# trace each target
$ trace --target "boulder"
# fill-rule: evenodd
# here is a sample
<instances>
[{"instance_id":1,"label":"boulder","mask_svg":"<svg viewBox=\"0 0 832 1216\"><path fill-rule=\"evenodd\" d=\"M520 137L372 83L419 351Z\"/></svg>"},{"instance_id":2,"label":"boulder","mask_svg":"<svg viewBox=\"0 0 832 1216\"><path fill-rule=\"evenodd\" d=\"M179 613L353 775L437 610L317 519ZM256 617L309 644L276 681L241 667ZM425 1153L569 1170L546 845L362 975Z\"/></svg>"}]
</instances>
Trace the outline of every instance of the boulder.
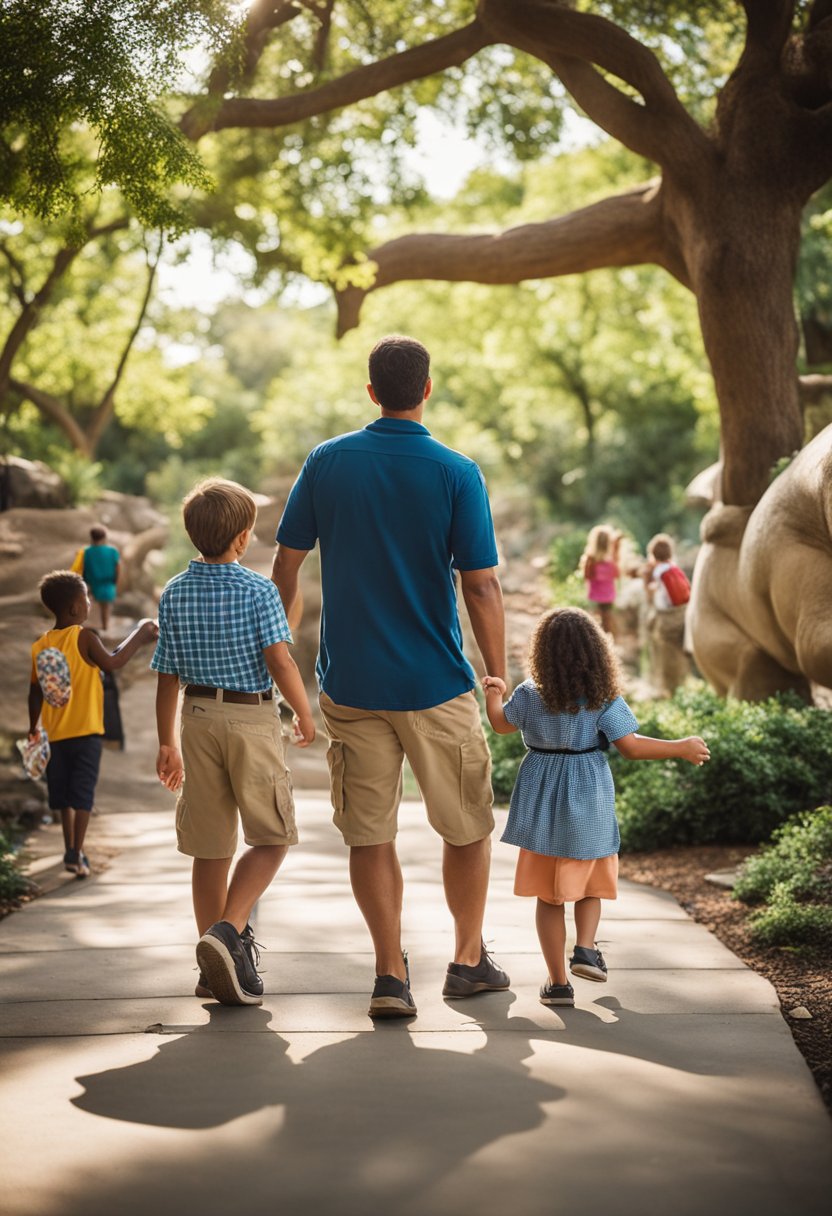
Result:
<instances>
[{"instance_id":1,"label":"boulder","mask_svg":"<svg viewBox=\"0 0 832 1216\"><path fill-rule=\"evenodd\" d=\"M14 456L6 456L0 459L0 511L17 507L55 510L67 507L70 501L68 487L56 472L40 461L30 461Z\"/></svg>"}]
</instances>

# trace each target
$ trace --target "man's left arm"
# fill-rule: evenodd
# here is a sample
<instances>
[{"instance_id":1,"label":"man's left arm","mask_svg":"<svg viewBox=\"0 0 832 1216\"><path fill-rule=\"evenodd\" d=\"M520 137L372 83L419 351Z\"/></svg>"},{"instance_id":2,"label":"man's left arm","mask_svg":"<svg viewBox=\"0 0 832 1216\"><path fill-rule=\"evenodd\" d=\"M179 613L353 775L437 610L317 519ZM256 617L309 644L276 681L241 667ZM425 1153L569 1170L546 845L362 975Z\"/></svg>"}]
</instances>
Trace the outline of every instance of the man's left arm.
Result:
<instances>
[{"instance_id":1,"label":"man's left arm","mask_svg":"<svg viewBox=\"0 0 832 1216\"><path fill-rule=\"evenodd\" d=\"M502 590L495 567L477 570L461 570L460 574L462 595L467 609L475 639L484 663L486 674L506 681L505 624Z\"/></svg>"}]
</instances>

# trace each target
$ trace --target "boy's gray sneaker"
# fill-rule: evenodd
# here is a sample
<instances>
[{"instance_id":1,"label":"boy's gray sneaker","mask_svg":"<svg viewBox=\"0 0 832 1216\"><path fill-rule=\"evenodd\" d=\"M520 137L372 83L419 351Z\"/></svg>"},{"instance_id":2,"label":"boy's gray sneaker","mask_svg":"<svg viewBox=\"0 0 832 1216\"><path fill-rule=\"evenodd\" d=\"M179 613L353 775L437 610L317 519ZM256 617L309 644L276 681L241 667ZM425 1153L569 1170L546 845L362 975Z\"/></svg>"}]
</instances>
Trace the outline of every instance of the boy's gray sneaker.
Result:
<instances>
[{"instance_id":1,"label":"boy's gray sneaker","mask_svg":"<svg viewBox=\"0 0 832 1216\"><path fill-rule=\"evenodd\" d=\"M242 944L256 972L260 961L259 949L265 947L259 947L254 938L254 933L250 924L247 924L241 936ZM213 993L201 968L193 994L200 999L213 999Z\"/></svg>"},{"instance_id":2,"label":"boy's gray sneaker","mask_svg":"<svg viewBox=\"0 0 832 1216\"><path fill-rule=\"evenodd\" d=\"M481 992L507 990L510 985L509 975L496 966L483 943L481 949L480 963L474 967L453 962L449 963L442 995L447 998L456 999L468 997Z\"/></svg>"},{"instance_id":3,"label":"boy's gray sneaker","mask_svg":"<svg viewBox=\"0 0 832 1216\"><path fill-rule=\"evenodd\" d=\"M205 976L202 970L200 970L194 992L195 996L202 999L213 999L213 994L208 984Z\"/></svg>"},{"instance_id":4,"label":"boy's gray sneaker","mask_svg":"<svg viewBox=\"0 0 832 1216\"><path fill-rule=\"evenodd\" d=\"M411 991L408 958L406 952L403 956L407 978L403 981L392 975L377 975L367 1014L373 1019L386 1018L411 1017L416 1015L417 1009Z\"/></svg>"},{"instance_id":5,"label":"boy's gray sneaker","mask_svg":"<svg viewBox=\"0 0 832 1216\"><path fill-rule=\"evenodd\" d=\"M241 936L228 921L220 921L211 926L200 939L196 948L196 956L200 971L212 996L222 1004L231 1005L262 1005L263 983L257 973L250 953L254 948L253 936L248 925Z\"/></svg>"},{"instance_id":6,"label":"boy's gray sneaker","mask_svg":"<svg viewBox=\"0 0 832 1216\"><path fill-rule=\"evenodd\" d=\"M598 982L605 982L607 978L607 968L601 952L597 949L575 946L569 965L572 974L584 978Z\"/></svg>"},{"instance_id":7,"label":"boy's gray sneaker","mask_svg":"<svg viewBox=\"0 0 832 1216\"><path fill-rule=\"evenodd\" d=\"M539 999L541 1004L549 1006L574 1006L574 991L571 985L567 983L562 985L550 983L548 979L540 989Z\"/></svg>"}]
</instances>

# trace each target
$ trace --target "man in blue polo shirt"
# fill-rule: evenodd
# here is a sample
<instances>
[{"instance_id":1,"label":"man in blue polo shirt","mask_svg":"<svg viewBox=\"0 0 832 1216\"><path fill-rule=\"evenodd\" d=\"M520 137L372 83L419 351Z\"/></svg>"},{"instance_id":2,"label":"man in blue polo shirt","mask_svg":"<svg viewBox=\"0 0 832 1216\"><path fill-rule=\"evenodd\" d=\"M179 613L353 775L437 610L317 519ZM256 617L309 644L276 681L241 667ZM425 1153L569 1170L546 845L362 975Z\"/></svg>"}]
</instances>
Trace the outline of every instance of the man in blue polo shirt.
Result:
<instances>
[{"instance_id":1,"label":"man in blue polo shirt","mask_svg":"<svg viewBox=\"0 0 832 1216\"><path fill-rule=\"evenodd\" d=\"M350 875L354 895L368 926L376 953L376 981L369 1008L370 1017L414 1016L416 1010L401 942L402 877L395 846L403 760L407 757L420 788L430 823L444 840L443 881L456 932L454 960L449 964L442 995L453 999L509 987L509 977L488 957L482 939L493 824L489 753L474 692L475 674L463 652L457 604L456 573L487 674L505 675L504 617L493 526L484 479L475 462L437 442L422 424L423 408L432 391L427 350L416 340L394 334L379 341L370 354L368 392L381 416L363 429L323 443L310 453L290 494L278 531L273 576L288 614L298 594L298 572L308 552L319 542L323 600L317 669L321 710L330 740L328 752L335 823L350 849Z\"/></svg>"}]
</instances>

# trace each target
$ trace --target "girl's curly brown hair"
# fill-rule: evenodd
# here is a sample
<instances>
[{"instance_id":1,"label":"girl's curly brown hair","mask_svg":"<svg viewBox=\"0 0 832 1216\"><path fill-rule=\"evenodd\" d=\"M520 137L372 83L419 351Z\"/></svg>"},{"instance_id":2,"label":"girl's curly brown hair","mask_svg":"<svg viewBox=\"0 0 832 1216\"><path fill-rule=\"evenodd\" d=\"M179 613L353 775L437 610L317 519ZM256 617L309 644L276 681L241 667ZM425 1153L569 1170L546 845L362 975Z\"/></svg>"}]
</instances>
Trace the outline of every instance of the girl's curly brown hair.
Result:
<instances>
[{"instance_id":1,"label":"girl's curly brown hair","mask_svg":"<svg viewBox=\"0 0 832 1216\"><path fill-rule=\"evenodd\" d=\"M530 674L547 708L554 713L562 712L577 713L581 708L598 709L621 694L619 662L608 636L587 612L579 608L563 608L550 611L541 618L531 639L529 655Z\"/></svg>"}]
</instances>

